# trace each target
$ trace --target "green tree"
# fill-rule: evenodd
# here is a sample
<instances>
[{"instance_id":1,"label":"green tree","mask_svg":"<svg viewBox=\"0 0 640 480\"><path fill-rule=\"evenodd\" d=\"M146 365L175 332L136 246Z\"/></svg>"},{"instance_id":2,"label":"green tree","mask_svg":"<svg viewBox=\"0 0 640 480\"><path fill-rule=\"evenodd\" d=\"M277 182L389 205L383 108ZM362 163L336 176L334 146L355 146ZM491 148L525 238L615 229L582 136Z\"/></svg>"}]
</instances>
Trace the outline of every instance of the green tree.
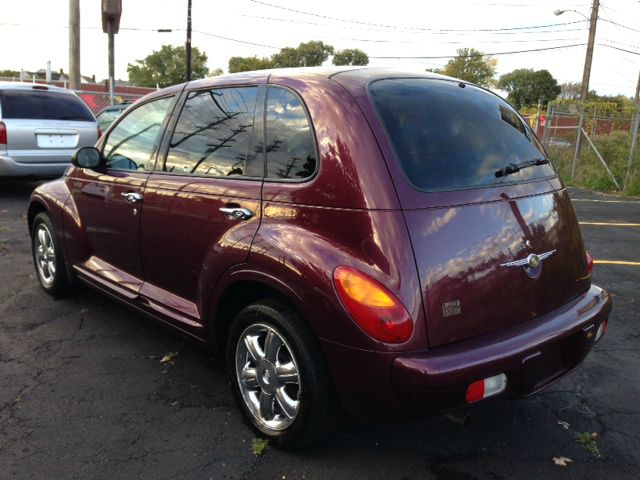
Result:
<instances>
[{"instance_id":1,"label":"green tree","mask_svg":"<svg viewBox=\"0 0 640 480\"><path fill-rule=\"evenodd\" d=\"M509 93L508 100L518 109L524 106L535 104L540 100L544 104L556 99L561 94L561 88L556 80L547 70L517 69L501 76L497 84L498 88L505 90Z\"/></svg>"},{"instance_id":2,"label":"green tree","mask_svg":"<svg viewBox=\"0 0 640 480\"><path fill-rule=\"evenodd\" d=\"M0 77L12 78L19 77L20 73L20 72L12 70L8 70L4 69L6 70L0 70Z\"/></svg>"},{"instance_id":3,"label":"green tree","mask_svg":"<svg viewBox=\"0 0 640 480\"><path fill-rule=\"evenodd\" d=\"M485 56L482 52L472 48L462 48L457 50L457 56L453 58L447 63L443 69L427 70L468 81L479 85L486 86L493 85L495 72L497 63L497 59Z\"/></svg>"},{"instance_id":4,"label":"green tree","mask_svg":"<svg viewBox=\"0 0 640 480\"><path fill-rule=\"evenodd\" d=\"M228 69L229 73L234 73L246 71L260 70L272 68L271 60L268 58L260 58L256 56L251 57L230 57L229 62Z\"/></svg>"},{"instance_id":5,"label":"green tree","mask_svg":"<svg viewBox=\"0 0 640 480\"><path fill-rule=\"evenodd\" d=\"M369 61L369 57L364 51L357 49L344 49L346 50L337 51L333 58L333 64L337 66L348 65L352 65L363 66L368 65Z\"/></svg>"},{"instance_id":6,"label":"green tree","mask_svg":"<svg viewBox=\"0 0 640 480\"><path fill-rule=\"evenodd\" d=\"M209 76L211 77L220 76L224 73L222 68L217 68L209 72Z\"/></svg>"},{"instance_id":7,"label":"green tree","mask_svg":"<svg viewBox=\"0 0 640 480\"><path fill-rule=\"evenodd\" d=\"M334 47L330 45L325 44L321 41L309 41L311 42L301 43L297 48L285 47L271 57L271 62L274 68L279 68L317 66L321 66L323 62L327 60L328 56L334 53Z\"/></svg>"},{"instance_id":8,"label":"green tree","mask_svg":"<svg viewBox=\"0 0 640 480\"><path fill-rule=\"evenodd\" d=\"M174 47L167 45L163 45L159 51L154 51L143 60L138 60L133 64L128 64L127 69L129 77L129 81L135 85L153 87L157 86L164 87L184 82L186 77L186 49L184 46ZM197 47L192 47L192 79L197 79L206 77L208 73L207 65L207 55L203 52L201 53Z\"/></svg>"}]
</instances>

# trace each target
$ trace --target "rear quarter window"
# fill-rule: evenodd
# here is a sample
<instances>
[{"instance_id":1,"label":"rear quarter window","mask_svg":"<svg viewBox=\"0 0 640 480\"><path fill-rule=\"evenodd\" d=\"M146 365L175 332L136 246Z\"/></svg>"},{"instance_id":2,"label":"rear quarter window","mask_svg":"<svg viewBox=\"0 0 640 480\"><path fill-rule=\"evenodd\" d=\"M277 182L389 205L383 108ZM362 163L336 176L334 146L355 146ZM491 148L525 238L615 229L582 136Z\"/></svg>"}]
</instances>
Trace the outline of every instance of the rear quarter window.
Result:
<instances>
[{"instance_id":1,"label":"rear quarter window","mask_svg":"<svg viewBox=\"0 0 640 480\"><path fill-rule=\"evenodd\" d=\"M535 180L556 175L550 164L533 166L507 176L496 177L495 172L512 163L520 163L546 157L544 150L529 128L509 105L497 96L473 86L451 81L435 79L415 78L411 79L386 79L373 82L369 88L369 93L389 136L399 162L409 181L417 190L430 191L445 191Z\"/></svg>"},{"instance_id":2,"label":"rear quarter window","mask_svg":"<svg viewBox=\"0 0 640 480\"><path fill-rule=\"evenodd\" d=\"M95 121L90 109L76 96L69 94L51 91L39 90L27 90L18 89L14 90L0 90L0 105L2 109L2 118L7 119L27 119L50 120L87 121Z\"/></svg>"}]
</instances>

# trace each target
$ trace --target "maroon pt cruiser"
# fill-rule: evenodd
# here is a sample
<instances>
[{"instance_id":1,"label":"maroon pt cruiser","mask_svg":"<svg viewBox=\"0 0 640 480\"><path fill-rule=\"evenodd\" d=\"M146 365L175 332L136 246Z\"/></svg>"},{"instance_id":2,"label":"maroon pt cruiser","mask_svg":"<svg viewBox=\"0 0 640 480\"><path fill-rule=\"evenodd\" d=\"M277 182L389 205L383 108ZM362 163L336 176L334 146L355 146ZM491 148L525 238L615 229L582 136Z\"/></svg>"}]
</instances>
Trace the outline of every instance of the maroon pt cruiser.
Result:
<instances>
[{"instance_id":1,"label":"maroon pt cruiser","mask_svg":"<svg viewBox=\"0 0 640 480\"><path fill-rule=\"evenodd\" d=\"M611 306L609 294L591 283L592 261L585 250L569 196L536 136L513 108L493 93L465 82L432 74L410 74L378 69L310 70L247 73L191 82L155 92L140 100L115 122L95 146L78 150L65 177L36 188L27 211L35 265L42 288L57 297L78 279L190 337L225 351L234 395L251 426L279 445L296 447L312 443L328 433L339 407L362 414L411 415L451 411L493 396L525 396L541 390L573 370L604 333Z\"/></svg>"}]
</instances>

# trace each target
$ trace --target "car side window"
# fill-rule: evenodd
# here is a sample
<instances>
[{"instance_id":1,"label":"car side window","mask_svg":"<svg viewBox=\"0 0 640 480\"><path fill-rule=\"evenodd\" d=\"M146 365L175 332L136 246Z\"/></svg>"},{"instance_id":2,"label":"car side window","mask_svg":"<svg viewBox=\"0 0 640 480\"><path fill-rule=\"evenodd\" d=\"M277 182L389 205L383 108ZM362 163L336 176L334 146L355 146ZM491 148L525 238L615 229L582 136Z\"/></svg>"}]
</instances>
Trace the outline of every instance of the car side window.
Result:
<instances>
[{"instance_id":1,"label":"car side window","mask_svg":"<svg viewBox=\"0 0 640 480\"><path fill-rule=\"evenodd\" d=\"M188 174L219 177L224 176L263 177L262 149L257 150L252 146L257 95L258 87L233 87L196 91L189 93L172 136L166 160L159 170L176 174Z\"/></svg>"},{"instance_id":2,"label":"car side window","mask_svg":"<svg viewBox=\"0 0 640 480\"><path fill-rule=\"evenodd\" d=\"M153 166L148 164L153 158L159 146L161 132L163 123L174 99L173 97L165 97L147 103L136 108L123 117L110 133L103 147L103 154L106 161L105 166L110 169L123 170L150 170Z\"/></svg>"},{"instance_id":3,"label":"car side window","mask_svg":"<svg viewBox=\"0 0 640 480\"><path fill-rule=\"evenodd\" d=\"M287 89L269 86L266 113L266 141L267 163L267 177L271 179L295 179L299 180L307 178L314 174L317 162L314 135L307 113L300 99L292 92Z\"/></svg>"}]
</instances>

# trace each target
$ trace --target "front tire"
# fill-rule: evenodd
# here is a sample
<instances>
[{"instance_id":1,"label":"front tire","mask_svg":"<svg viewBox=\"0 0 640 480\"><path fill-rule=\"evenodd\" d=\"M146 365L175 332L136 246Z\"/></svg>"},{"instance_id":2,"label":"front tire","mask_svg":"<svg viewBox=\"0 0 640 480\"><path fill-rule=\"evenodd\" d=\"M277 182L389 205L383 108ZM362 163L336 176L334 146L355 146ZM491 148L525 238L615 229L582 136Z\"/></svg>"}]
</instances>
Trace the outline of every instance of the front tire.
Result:
<instances>
[{"instance_id":1,"label":"front tire","mask_svg":"<svg viewBox=\"0 0 640 480\"><path fill-rule=\"evenodd\" d=\"M249 305L238 314L231 327L227 344L227 360L232 386L238 405L251 426L277 446L290 448L302 448L317 442L327 435L333 426L336 411L332 386L317 342L299 317L289 308L276 302L264 301Z\"/></svg>"},{"instance_id":2,"label":"front tire","mask_svg":"<svg viewBox=\"0 0 640 480\"><path fill-rule=\"evenodd\" d=\"M41 211L35 218L33 222L31 231L32 243L32 253L37 276L42 287L46 292L55 297L59 297L68 293L70 286L67 276L64 260L56 238L55 229L48 214Z\"/></svg>"}]
</instances>

